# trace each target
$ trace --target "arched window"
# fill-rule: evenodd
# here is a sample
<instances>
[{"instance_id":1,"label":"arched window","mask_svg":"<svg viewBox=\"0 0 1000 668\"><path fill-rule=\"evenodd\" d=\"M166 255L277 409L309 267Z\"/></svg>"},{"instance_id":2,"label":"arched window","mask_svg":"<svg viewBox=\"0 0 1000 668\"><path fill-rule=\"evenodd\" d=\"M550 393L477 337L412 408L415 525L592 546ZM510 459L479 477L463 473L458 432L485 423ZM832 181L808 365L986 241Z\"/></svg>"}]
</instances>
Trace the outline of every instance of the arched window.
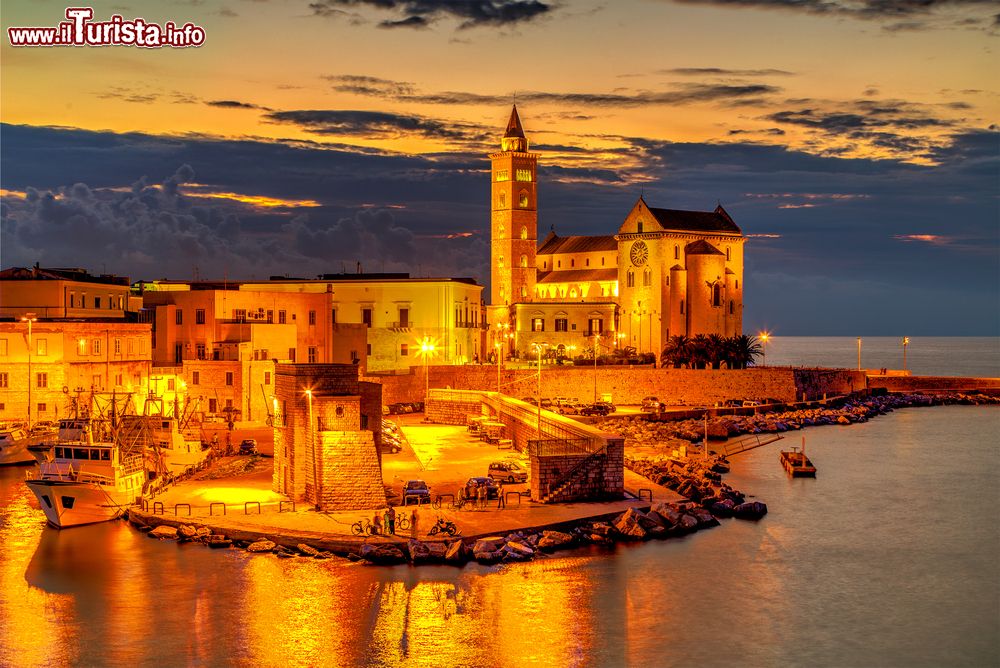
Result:
<instances>
[{"instance_id":1,"label":"arched window","mask_svg":"<svg viewBox=\"0 0 1000 668\"><path fill-rule=\"evenodd\" d=\"M501 208L505 208L506 206L506 194L502 192L499 194L498 201L498 207Z\"/></svg>"},{"instance_id":2,"label":"arched window","mask_svg":"<svg viewBox=\"0 0 1000 668\"><path fill-rule=\"evenodd\" d=\"M505 233L505 226L501 223L498 227L498 238L503 238Z\"/></svg>"},{"instance_id":3,"label":"arched window","mask_svg":"<svg viewBox=\"0 0 1000 668\"><path fill-rule=\"evenodd\" d=\"M576 298L577 296L577 292L576 288L572 288L570 292L570 297L572 298Z\"/></svg>"},{"instance_id":4,"label":"arched window","mask_svg":"<svg viewBox=\"0 0 1000 668\"><path fill-rule=\"evenodd\" d=\"M520 258L520 267L525 268L528 266L527 261L527 256L525 255L521 255Z\"/></svg>"},{"instance_id":5,"label":"arched window","mask_svg":"<svg viewBox=\"0 0 1000 668\"><path fill-rule=\"evenodd\" d=\"M721 306L722 300L722 288L719 283L715 283L712 288L712 305L715 307Z\"/></svg>"},{"instance_id":6,"label":"arched window","mask_svg":"<svg viewBox=\"0 0 1000 668\"><path fill-rule=\"evenodd\" d=\"M726 257L727 261L731 261L731 250L728 246L726 249Z\"/></svg>"},{"instance_id":7,"label":"arched window","mask_svg":"<svg viewBox=\"0 0 1000 668\"><path fill-rule=\"evenodd\" d=\"M734 314L734 301L730 299L729 304L729 311L730 315Z\"/></svg>"},{"instance_id":8,"label":"arched window","mask_svg":"<svg viewBox=\"0 0 1000 668\"><path fill-rule=\"evenodd\" d=\"M522 208L526 208L528 205L528 195L526 190L522 190L519 194L519 206Z\"/></svg>"},{"instance_id":9,"label":"arched window","mask_svg":"<svg viewBox=\"0 0 1000 668\"><path fill-rule=\"evenodd\" d=\"M504 260L503 256L499 256L498 261L498 266L503 268Z\"/></svg>"},{"instance_id":10,"label":"arched window","mask_svg":"<svg viewBox=\"0 0 1000 668\"><path fill-rule=\"evenodd\" d=\"M521 288L521 297L526 299L527 295L527 289L524 285Z\"/></svg>"},{"instance_id":11,"label":"arched window","mask_svg":"<svg viewBox=\"0 0 1000 668\"><path fill-rule=\"evenodd\" d=\"M634 274L632 271L628 271L627 274L627 287L634 287Z\"/></svg>"},{"instance_id":12,"label":"arched window","mask_svg":"<svg viewBox=\"0 0 1000 668\"><path fill-rule=\"evenodd\" d=\"M638 221L637 226L637 233L643 233L643 223L642 221Z\"/></svg>"},{"instance_id":13,"label":"arched window","mask_svg":"<svg viewBox=\"0 0 1000 668\"><path fill-rule=\"evenodd\" d=\"M527 239L528 237L527 227L526 226L522 226L520 238L523 240Z\"/></svg>"},{"instance_id":14,"label":"arched window","mask_svg":"<svg viewBox=\"0 0 1000 668\"><path fill-rule=\"evenodd\" d=\"M674 253L674 259L677 260L679 259L679 246L675 244Z\"/></svg>"},{"instance_id":15,"label":"arched window","mask_svg":"<svg viewBox=\"0 0 1000 668\"><path fill-rule=\"evenodd\" d=\"M670 279L669 274L666 274L665 277L665 285L669 287L670 283Z\"/></svg>"},{"instance_id":16,"label":"arched window","mask_svg":"<svg viewBox=\"0 0 1000 668\"><path fill-rule=\"evenodd\" d=\"M651 272L648 268L643 271L643 287L647 287L651 286Z\"/></svg>"}]
</instances>

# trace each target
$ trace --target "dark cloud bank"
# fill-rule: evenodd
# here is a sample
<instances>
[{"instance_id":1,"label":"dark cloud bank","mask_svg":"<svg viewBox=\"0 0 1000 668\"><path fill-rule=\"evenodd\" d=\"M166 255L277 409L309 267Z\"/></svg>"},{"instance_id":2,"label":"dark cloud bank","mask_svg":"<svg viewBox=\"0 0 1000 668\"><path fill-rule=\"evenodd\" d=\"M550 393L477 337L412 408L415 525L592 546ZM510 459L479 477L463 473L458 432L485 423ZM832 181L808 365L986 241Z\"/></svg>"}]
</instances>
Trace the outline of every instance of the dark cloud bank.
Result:
<instances>
[{"instance_id":1,"label":"dark cloud bank","mask_svg":"<svg viewBox=\"0 0 1000 668\"><path fill-rule=\"evenodd\" d=\"M416 275L468 275L488 280L488 182L486 156L454 153L420 157L297 144L156 136L3 125L2 188L27 194L2 201L1 265L79 266L141 278L185 277L261 277L278 273L305 276L351 269L359 259L368 271L410 271ZM631 140L631 150L646 166L642 188L651 205L709 210L720 200L749 235L747 249L747 330L766 325L784 334L999 334L1000 262L996 201L1000 161L995 130L958 133L949 147L935 149L933 168L896 162L816 156L780 147L749 143L707 144ZM640 185L614 172L547 164L543 154L540 178L540 230L587 234L613 233L640 192ZM315 200L321 206L258 208L232 201L193 197L205 188L291 200ZM392 116L295 117L334 134L341 125L360 125L381 133L398 131ZM406 129L425 134L438 131L432 126Z\"/></svg>"}]
</instances>

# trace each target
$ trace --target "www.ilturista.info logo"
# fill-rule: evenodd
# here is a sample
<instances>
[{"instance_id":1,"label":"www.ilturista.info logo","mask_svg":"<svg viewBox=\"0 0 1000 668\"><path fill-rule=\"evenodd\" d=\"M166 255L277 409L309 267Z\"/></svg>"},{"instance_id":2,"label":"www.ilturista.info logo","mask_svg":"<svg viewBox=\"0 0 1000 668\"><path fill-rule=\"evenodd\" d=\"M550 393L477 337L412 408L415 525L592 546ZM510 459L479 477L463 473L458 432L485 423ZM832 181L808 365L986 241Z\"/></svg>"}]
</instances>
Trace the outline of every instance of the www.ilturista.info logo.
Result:
<instances>
[{"instance_id":1,"label":"www.ilturista.info logo","mask_svg":"<svg viewBox=\"0 0 1000 668\"><path fill-rule=\"evenodd\" d=\"M94 13L91 7L71 7L64 10L67 21L61 22L55 27L11 27L7 30L10 43L14 47L29 46L131 46L147 48L173 47L178 48L201 46L205 40L205 29L189 22L179 27L173 22L167 22L163 25L147 22L141 18L127 20L116 14L107 21L91 21Z\"/></svg>"}]
</instances>

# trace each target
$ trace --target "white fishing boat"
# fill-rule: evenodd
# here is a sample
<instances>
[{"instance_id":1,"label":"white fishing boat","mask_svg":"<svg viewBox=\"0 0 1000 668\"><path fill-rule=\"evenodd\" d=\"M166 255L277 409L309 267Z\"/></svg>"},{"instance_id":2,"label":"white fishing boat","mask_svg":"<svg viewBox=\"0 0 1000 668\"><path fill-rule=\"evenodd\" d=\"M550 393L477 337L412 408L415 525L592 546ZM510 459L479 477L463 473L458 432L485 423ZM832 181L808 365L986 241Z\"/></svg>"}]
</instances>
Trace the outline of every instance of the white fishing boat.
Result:
<instances>
[{"instance_id":1,"label":"white fishing boat","mask_svg":"<svg viewBox=\"0 0 1000 668\"><path fill-rule=\"evenodd\" d=\"M176 417L165 415L125 415L123 419L123 430L126 440L134 440L144 451L147 470L157 475L178 475L202 465L211 453L210 447L202 442L199 434L195 431L182 429L180 421Z\"/></svg>"},{"instance_id":2,"label":"white fishing boat","mask_svg":"<svg viewBox=\"0 0 1000 668\"><path fill-rule=\"evenodd\" d=\"M91 424L85 422L81 438L61 440L54 445L51 460L40 462L38 473L29 474L26 484L36 497L50 525L57 528L63 528L106 521L118 518L142 495L146 474L141 450L123 448L117 439L94 439Z\"/></svg>"},{"instance_id":3,"label":"white fishing boat","mask_svg":"<svg viewBox=\"0 0 1000 668\"><path fill-rule=\"evenodd\" d=\"M0 430L0 465L21 464L34 461L34 457L28 449L28 445L34 441L23 428L8 428Z\"/></svg>"},{"instance_id":4,"label":"white fishing boat","mask_svg":"<svg viewBox=\"0 0 1000 668\"><path fill-rule=\"evenodd\" d=\"M89 419L79 418L68 418L59 420L56 432L47 438L40 439L36 442L29 443L28 450L35 460L39 463L53 460L54 446L59 441L77 441L82 439L83 435L89 424Z\"/></svg>"}]
</instances>

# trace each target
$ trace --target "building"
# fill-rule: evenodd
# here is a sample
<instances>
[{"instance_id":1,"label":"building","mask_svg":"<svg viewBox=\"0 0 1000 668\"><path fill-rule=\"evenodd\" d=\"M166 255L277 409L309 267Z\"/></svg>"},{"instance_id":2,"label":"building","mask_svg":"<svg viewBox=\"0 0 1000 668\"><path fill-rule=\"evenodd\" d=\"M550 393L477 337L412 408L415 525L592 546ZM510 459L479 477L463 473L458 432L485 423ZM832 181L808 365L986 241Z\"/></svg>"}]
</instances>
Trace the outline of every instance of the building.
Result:
<instances>
[{"instance_id":1,"label":"building","mask_svg":"<svg viewBox=\"0 0 1000 668\"><path fill-rule=\"evenodd\" d=\"M148 394L151 369L150 325L142 323L42 320L30 313L13 322L0 322L0 421L53 421L71 414L74 400L80 399L88 407L91 393L129 393L139 402Z\"/></svg>"},{"instance_id":2,"label":"building","mask_svg":"<svg viewBox=\"0 0 1000 668\"><path fill-rule=\"evenodd\" d=\"M731 336L742 333L743 233L721 204L710 212L652 208L640 197L613 235L559 237L553 229L538 243L537 154L531 152L515 105L508 122L499 152L491 154L491 302L487 316L493 332L491 345L509 345L509 352L528 354L538 345L569 355L575 350L598 345L601 352L624 346L658 354L670 336L722 335ZM508 330L514 333L508 344L500 341Z\"/></svg>"},{"instance_id":3,"label":"building","mask_svg":"<svg viewBox=\"0 0 1000 668\"><path fill-rule=\"evenodd\" d=\"M84 269L41 268L37 265L31 268L13 267L0 272L0 319L21 317L24 313L31 312L41 319L90 319L94 318L124 320L134 317L141 305L141 300L131 295L128 278L111 275L92 276Z\"/></svg>"}]
</instances>

